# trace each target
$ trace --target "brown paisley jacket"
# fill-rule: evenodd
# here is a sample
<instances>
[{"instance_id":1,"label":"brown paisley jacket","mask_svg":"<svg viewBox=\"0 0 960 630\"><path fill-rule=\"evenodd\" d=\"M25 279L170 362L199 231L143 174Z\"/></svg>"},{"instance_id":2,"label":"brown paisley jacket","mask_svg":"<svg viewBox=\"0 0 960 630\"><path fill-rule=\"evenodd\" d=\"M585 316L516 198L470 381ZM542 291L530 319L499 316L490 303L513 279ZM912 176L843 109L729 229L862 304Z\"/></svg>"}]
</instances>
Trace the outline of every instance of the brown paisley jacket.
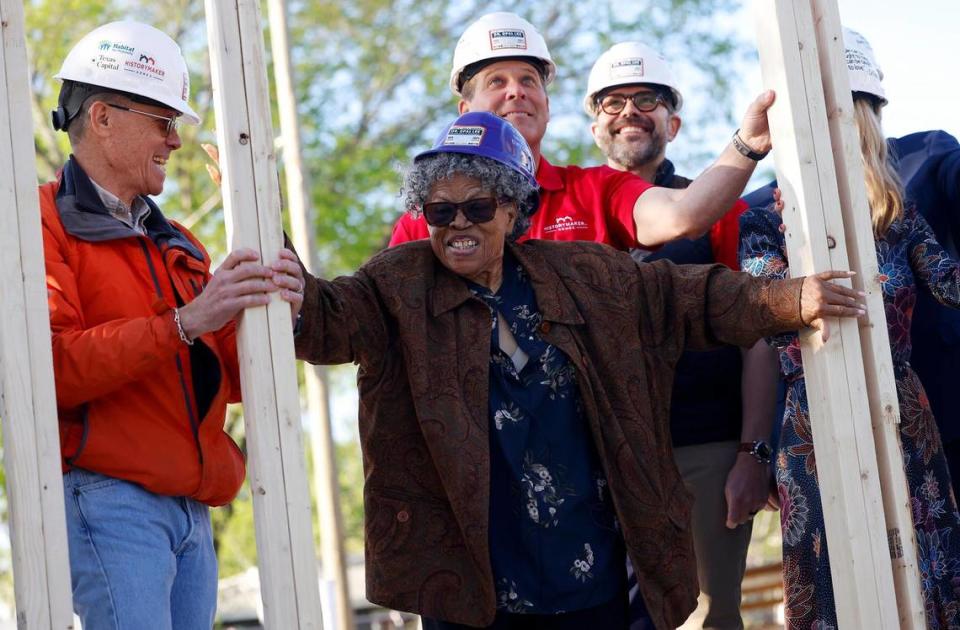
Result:
<instances>
[{"instance_id":1,"label":"brown paisley jacket","mask_svg":"<svg viewBox=\"0 0 960 630\"><path fill-rule=\"evenodd\" d=\"M367 597L380 605L473 626L493 623L496 596L488 546L489 462L488 374L491 318L486 304L471 294L463 280L438 263L427 241L416 241L377 254L354 275L329 281L307 278L302 329L296 341L298 358L322 364L359 363L359 422L366 483L364 488ZM695 606L698 589L689 524L690 500L671 457L668 412L674 366L684 347L703 348L723 342L747 347L761 336L798 327L799 280L769 282L715 266L676 266L666 261L638 265L626 254L596 243L532 241L508 246L531 279L543 320L540 330L544 339L565 353L576 368L584 409L608 482L630 558L636 568L643 597L657 628L678 627Z\"/></svg>"}]
</instances>

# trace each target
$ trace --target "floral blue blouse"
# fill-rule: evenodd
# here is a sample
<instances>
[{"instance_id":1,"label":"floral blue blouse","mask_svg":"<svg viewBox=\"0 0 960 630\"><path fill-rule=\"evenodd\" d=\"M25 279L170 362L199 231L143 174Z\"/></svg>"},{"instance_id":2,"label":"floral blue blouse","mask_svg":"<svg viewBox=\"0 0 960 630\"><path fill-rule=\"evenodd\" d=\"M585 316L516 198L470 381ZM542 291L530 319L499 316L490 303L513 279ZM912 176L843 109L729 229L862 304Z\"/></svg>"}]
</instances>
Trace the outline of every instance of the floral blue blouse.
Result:
<instances>
[{"instance_id":1,"label":"floral blue blouse","mask_svg":"<svg viewBox=\"0 0 960 630\"><path fill-rule=\"evenodd\" d=\"M575 370L565 355L539 337L541 318L533 289L523 269L507 252L504 258L502 287L495 293L472 283L469 288L489 306L492 316L489 397L491 470L490 549L500 611L516 613L552 614L585 609L607 603L625 588L625 553L601 466L582 412ZM499 347L499 326L508 326L519 348L512 358Z\"/></svg>"},{"instance_id":2,"label":"floral blue blouse","mask_svg":"<svg viewBox=\"0 0 960 630\"><path fill-rule=\"evenodd\" d=\"M960 629L960 519L940 438L924 389L909 363L911 317L919 288L928 291L942 304L960 308L960 266L943 251L924 218L910 206L875 245L900 409L899 430L918 549L919 570L926 607L926 619L929 630ZM812 432L799 341L795 332L768 340L779 352L781 373L787 384L786 402L777 454L777 480L783 541L785 612L788 628L830 630L837 628L837 621ZM778 229L780 217L761 207L741 216L741 269L755 275L782 279L788 273L784 240Z\"/></svg>"}]
</instances>

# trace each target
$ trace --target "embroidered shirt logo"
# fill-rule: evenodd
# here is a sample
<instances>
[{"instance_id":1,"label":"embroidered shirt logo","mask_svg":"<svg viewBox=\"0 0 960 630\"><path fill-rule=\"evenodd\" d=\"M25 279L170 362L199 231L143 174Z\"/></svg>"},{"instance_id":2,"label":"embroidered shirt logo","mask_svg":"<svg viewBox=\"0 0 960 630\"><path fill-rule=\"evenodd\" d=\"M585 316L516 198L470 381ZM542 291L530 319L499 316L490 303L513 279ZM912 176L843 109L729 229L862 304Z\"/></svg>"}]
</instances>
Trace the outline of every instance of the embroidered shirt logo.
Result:
<instances>
[{"instance_id":1,"label":"embroidered shirt logo","mask_svg":"<svg viewBox=\"0 0 960 630\"><path fill-rule=\"evenodd\" d=\"M588 229L588 224L584 221L568 215L563 215L555 217L553 224L545 226L543 230L544 234L582 230Z\"/></svg>"}]
</instances>

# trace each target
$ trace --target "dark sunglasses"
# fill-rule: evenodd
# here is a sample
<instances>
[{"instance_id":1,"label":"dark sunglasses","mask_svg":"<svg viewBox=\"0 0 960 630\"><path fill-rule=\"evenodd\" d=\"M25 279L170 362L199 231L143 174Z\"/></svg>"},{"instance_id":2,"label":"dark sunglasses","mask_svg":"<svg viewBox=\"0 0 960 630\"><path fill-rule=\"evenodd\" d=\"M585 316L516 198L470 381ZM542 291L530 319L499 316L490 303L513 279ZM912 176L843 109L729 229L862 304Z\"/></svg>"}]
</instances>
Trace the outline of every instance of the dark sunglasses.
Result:
<instances>
[{"instance_id":1,"label":"dark sunglasses","mask_svg":"<svg viewBox=\"0 0 960 630\"><path fill-rule=\"evenodd\" d=\"M171 133L178 129L179 123L178 116L170 117L162 116L133 108L111 103L104 103L109 107L149 117L164 122L163 126L165 137L169 137Z\"/></svg>"},{"instance_id":2,"label":"dark sunglasses","mask_svg":"<svg viewBox=\"0 0 960 630\"><path fill-rule=\"evenodd\" d=\"M629 96L618 93L610 93L601 98L598 102L600 108L606 113L610 115L615 115L620 113L625 107L628 100L632 102L635 108L640 111L646 113L653 111L661 104L668 107L672 104L659 92L639 92Z\"/></svg>"},{"instance_id":3,"label":"dark sunglasses","mask_svg":"<svg viewBox=\"0 0 960 630\"><path fill-rule=\"evenodd\" d=\"M489 197L471 199L460 202L435 202L423 204L422 211L425 219L428 224L435 227L443 227L449 225L455 218L459 211L463 213L467 220L474 224L489 222L493 219L500 204L507 202L505 198L497 199Z\"/></svg>"}]
</instances>

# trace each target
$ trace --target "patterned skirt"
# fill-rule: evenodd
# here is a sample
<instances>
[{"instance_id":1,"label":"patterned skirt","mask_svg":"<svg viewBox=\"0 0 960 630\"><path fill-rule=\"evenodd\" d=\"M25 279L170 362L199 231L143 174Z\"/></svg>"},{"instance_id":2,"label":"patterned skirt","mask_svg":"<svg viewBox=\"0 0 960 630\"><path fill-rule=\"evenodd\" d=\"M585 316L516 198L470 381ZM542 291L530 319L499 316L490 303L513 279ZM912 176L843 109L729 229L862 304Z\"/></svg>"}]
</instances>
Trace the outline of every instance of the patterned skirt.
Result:
<instances>
[{"instance_id":1,"label":"patterned skirt","mask_svg":"<svg viewBox=\"0 0 960 630\"><path fill-rule=\"evenodd\" d=\"M898 366L897 383L901 417L900 431L918 546L919 562L929 630L960 629L960 519L941 442L927 398L916 374L908 366ZM788 385L785 411L777 456L777 486L781 505L786 625L789 630L834 630L837 623L811 429L804 381L801 377Z\"/></svg>"}]
</instances>

